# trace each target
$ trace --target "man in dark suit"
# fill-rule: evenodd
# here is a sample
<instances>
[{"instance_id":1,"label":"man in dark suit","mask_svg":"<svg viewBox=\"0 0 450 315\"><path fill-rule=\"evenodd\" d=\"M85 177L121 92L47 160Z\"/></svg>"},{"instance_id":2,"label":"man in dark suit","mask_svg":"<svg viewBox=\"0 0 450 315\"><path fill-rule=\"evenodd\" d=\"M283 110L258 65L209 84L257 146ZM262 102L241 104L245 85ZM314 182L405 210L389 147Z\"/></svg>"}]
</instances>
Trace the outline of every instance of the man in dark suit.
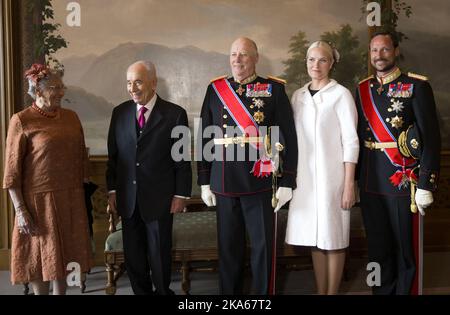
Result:
<instances>
[{"instance_id":1,"label":"man in dark suit","mask_svg":"<svg viewBox=\"0 0 450 315\"><path fill-rule=\"evenodd\" d=\"M112 211L117 211L122 218L123 240L126 267L134 294L153 294L153 284L158 295L174 294L169 288L171 277L171 258L173 213L182 212L191 193L192 177L190 162L176 159L171 154L172 145L180 139L171 137L172 130L179 126L189 126L186 111L179 106L168 102L156 95L157 76L154 65L146 61L139 61L129 67L127 73L127 89L133 100L122 103L113 110L108 137L108 159L106 175L109 194L108 202Z\"/></svg>"},{"instance_id":2,"label":"man in dark suit","mask_svg":"<svg viewBox=\"0 0 450 315\"><path fill-rule=\"evenodd\" d=\"M376 76L372 76L360 82L357 92L356 100L359 117L358 133L360 140L360 159L358 167L361 207L368 241L369 261L379 263L381 274L381 284L372 288L375 294L420 294L420 257L421 251L420 240L421 216L426 208L433 202L433 192L437 187L440 163L440 134L432 88L425 77L411 73L405 74L400 71L395 62L400 53L398 42L394 34L384 32L374 33L370 43L370 53L371 63L376 71Z\"/></svg>"},{"instance_id":3,"label":"man in dark suit","mask_svg":"<svg viewBox=\"0 0 450 315\"><path fill-rule=\"evenodd\" d=\"M255 68L258 60L258 53L256 43L248 38L239 38L232 44L230 54L230 65L233 76L228 78L226 76L215 79L208 87L201 112L202 124L202 144L206 151L198 165L198 183L201 187L203 201L209 206L217 205L217 214L219 253L220 294L242 294L246 251L246 235L248 234L251 250L251 264L253 280L253 294L268 294L273 260L272 254L274 222L274 207L276 211L292 198L292 190L296 184L297 158L297 141L291 106L281 79L257 77ZM275 167L264 150L263 130L270 127L274 129L278 128L284 137L284 159L282 176L279 181L279 189L273 186L272 175ZM206 150L213 141L215 159L208 159ZM215 129L220 132L213 137L207 136L208 129ZM216 153L223 151L223 155Z\"/></svg>"}]
</instances>

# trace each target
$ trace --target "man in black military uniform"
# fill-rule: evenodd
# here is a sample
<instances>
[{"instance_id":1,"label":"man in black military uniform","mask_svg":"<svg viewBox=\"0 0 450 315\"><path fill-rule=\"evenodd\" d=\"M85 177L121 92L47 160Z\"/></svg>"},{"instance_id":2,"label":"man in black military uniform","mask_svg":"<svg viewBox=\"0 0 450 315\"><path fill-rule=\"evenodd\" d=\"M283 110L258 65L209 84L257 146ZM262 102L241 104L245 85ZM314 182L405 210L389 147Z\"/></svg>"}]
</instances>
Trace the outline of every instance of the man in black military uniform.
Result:
<instances>
[{"instance_id":1,"label":"man in black military uniform","mask_svg":"<svg viewBox=\"0 0 450 315\"><path fill-rule=\"evenodd\" d=\"M231 45L230 62L233 76L229 78L225 76L215 79L208 87L201 112L202 124L202 141L204 149L213 140L215 154L215 159L209 159L204 155L198 165L198 184L201 185L203 201L209 206L217 205L217 220L219 252L220 294L242 294L247 232L251 247L252 287L255 294L268 294L272 262L272 255L274 220L274 211L271 200L273 191L271 174L273 163L262 150L264 135L258 128L265 127L278 126L283 138L283 171L276 193L275 210L279 209L292 198L292 190L296 185L297 142L292 110L282 82L275 78L264 78L256 75L255 66L258 60L258 54L256 44L248 38L239 38ZM212 125L217 127L220 133L213 136L205 135L205 130ZM243 150L244 155L239 155L239 150Z\"/></svg>"},{"instance_id":2,"label":"man in black military uniform","mask_svg":"<svg viewBox=\"0 0 450 315\"><path fill-rule=\"evenodd\" d=\"M404 75L395 64L395 60L399 55L398 41L393 34L385 32L374 33L370 43L370 54L371 62L377 74L361 81L357 90L356 100L359 114L358 132L361 144L361 150L358 171L361 205L368 242L369 261L379 263L381 270L381 286L372 287L375 294L410 294L417 278L416 269L422 268L416 262L413 240L413 224L420 215L412 213L418 208L420 214L424 216L424 209L433 202L433 192L437 187L440 158L440 135L433 92L426 77L410 73ZM415 197L410 184L418 187Z\"/></svg>"}]
</instances>

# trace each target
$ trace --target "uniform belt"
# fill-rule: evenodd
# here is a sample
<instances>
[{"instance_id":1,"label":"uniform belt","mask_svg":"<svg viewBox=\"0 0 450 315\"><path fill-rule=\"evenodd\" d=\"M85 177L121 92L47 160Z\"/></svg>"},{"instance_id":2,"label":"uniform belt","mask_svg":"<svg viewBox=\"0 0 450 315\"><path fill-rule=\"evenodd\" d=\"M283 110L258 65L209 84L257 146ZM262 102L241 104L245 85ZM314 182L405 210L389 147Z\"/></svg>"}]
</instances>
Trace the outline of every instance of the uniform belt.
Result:
<instances>
[{"instance_id":1,"label":"uniform belt","mask_svg":"<svg viewBox=\"0 0 450 315\"><path fill-rule=\"evenodd\" d=\"M373 150L377 150L392 148L397 148L397 142L378 142L368 141L364 141L364 143L365 147L370 149Z\"/></svg>"},{"instance_id":2,"label":"uniform belt","mask_svg":"<svg viewBox=\"0 0 450 315\"><path fill-rule=\"evenodd\" d=\"M214 144L219 145L223 145L240 144L242 145L246 143L262 143L264 139L263 137L234 137L230 138L224 138L214 139Z\"/></svg>"}]
</instances>

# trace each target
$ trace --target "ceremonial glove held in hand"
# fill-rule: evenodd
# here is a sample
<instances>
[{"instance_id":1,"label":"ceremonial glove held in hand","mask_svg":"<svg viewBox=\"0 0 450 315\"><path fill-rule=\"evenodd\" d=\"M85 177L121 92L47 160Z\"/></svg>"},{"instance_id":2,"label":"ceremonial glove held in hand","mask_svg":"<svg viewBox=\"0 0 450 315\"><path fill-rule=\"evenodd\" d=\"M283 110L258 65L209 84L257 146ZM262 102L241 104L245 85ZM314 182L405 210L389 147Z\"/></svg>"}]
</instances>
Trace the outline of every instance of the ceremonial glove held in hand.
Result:
<instances>
[{"instance_id":1,"label":"ceremonial glove held in hand","mask_svg":"<svg viewBox=\"0 0 450 315\"><path fill-rule=\"evenodd\" d=\"M279 187L276 193L276 197L278 201L276 208L275 207L274 212L276 212L284 205L289 201L292 199L292 188L283 187Z\"/></svg>"},{"instance_id":2,"label":"ceremonial glove held in hand","mask_svg":"<svg viewBox=\"0 0 450 315\"><path fill-rule=\"evenodd\" d=\"M211 191L210 186L211 185L202 185L201 188L201 197L204 203L209 207L216 206L216 198L213 192Z\"/></svg>"},{"instance_id":3,"label":"ceremonial glove held in hand","mask_svg":"<svg viewBox=\"0 0 450 315\"><path fill-rule=\"evenodd\" d=\"M425 213L424 209L431 205L434 201L432 192L425 190L421 189L417 189L415 196L415 201L419 211L421 215L425 215Z\"/></svg>"}]
</instances>

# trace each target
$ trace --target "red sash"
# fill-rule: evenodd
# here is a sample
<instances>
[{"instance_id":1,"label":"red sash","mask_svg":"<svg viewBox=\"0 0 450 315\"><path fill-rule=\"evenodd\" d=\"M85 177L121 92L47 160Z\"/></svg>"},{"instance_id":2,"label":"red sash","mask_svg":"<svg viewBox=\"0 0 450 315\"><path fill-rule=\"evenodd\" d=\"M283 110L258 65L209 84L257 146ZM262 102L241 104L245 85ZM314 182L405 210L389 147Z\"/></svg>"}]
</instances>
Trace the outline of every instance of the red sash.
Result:
<instances>
[{"instance_id":1,"label":"red sash","mask_svg":"<svg viewBox=\"0 0 450 315\"><path fill-rule=\"evenodd\" d=\"M214 82L212 85L216 93L224 106L227 107L230 114L235 123L246 137L259 137L258 125L254 120L252 116L248 111L246 107L237 95L227 79L221 79ZM256 161L250 173L259 178L262 177L267 177L271 175L273 171L273 161L272 161L264 155ZM250 143L255 149L259 149L263 148L262 143Z\"/></svg>"},{"instance_id":2,"label":"red sash","mask_svg":"<svg viewBox=\"0 0 450 315\"><path fill-rule=\"evenodd\" d=\"M367 80L359 85L359 91L362 108L364 115L368 121L370 127L378 142L396 142L396 138L392 135L381 116L373 100L370 87L370 80ZM403 157L397 148L388 148L383 151L393 165L403 169L398 171L390 178L392 183L396 186L398 186L404 183L403 181L405 178L409 178L409 172L405 171L417 162L413 159Z\"/></svg>"},{"instance_id":3,"label":"red sash","mask_svg":"<svg viewBox=\"0 0 450 315\"><path fill-rule=\"evenodd\" d=\"M212 85L223 105L227 107L230 114L232 118L236 124L241 130L245 136L250 137L259 137L258 125L250 114L245 106L237 95L227 79L221 79L216 81ZM256 143L252 146L259 147Z\"/></svg>"}]
</instances>

